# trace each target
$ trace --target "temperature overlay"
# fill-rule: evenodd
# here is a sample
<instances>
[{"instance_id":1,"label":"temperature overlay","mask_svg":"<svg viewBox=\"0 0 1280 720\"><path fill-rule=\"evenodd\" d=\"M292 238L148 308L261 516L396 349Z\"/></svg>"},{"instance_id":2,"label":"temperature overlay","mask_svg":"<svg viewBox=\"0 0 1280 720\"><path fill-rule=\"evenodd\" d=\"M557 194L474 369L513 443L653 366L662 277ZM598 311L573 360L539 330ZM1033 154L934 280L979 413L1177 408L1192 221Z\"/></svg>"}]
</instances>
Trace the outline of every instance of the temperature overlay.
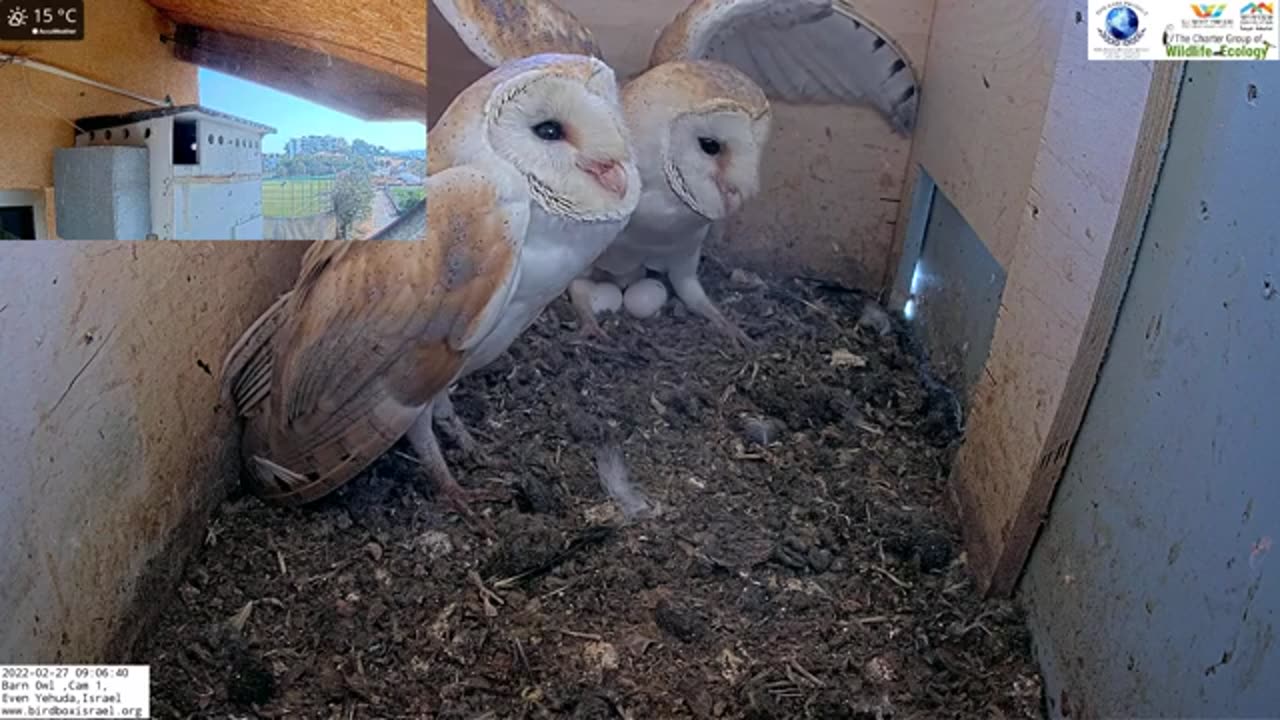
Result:
<instances>
[{"instance_id":1,"label":"temperature overlay","mask_svg":"<svg viewBox=\"0 0 1280 720\"><path fill-rule=\"evenodd\" d=\"M29 720L52 718L150 718L150 667L145 665L0 665L0 719Z\"/></svg>"},{"instance_id":2,"label":"temperature overlay","mask_svg":"<svg viewBox=\"0 0 1280 720\"><path fill-rule=\"evenodd\" d=\"M83 40L85 32L84 0L0 0L0 40L44 41L49 40Z\"/></svg>"}]
</instances>

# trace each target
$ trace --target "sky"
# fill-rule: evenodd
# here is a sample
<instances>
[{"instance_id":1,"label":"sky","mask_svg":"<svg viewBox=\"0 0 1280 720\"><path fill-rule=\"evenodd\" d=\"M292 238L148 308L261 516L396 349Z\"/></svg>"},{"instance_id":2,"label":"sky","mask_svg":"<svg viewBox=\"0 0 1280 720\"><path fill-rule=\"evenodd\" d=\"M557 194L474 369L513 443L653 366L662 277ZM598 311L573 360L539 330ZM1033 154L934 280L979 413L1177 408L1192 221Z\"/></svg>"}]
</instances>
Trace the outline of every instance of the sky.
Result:
<instances>
[{"instance_id":1,"label":"sky","mask_svg":"<svg viewBox=\"0 0 1280 720\"><path fill-rule=\"evenodd\" d=\"M382 145L393 151L425 149L425 122L368 122L309 101L228 75L202 68L199 72L200 105L274 127L278 131L263 138L263 152L282 152L289 139L309 135L330 135L343 137L350 141L358 138L376 145Z\"/></svg>"}]
</instances>

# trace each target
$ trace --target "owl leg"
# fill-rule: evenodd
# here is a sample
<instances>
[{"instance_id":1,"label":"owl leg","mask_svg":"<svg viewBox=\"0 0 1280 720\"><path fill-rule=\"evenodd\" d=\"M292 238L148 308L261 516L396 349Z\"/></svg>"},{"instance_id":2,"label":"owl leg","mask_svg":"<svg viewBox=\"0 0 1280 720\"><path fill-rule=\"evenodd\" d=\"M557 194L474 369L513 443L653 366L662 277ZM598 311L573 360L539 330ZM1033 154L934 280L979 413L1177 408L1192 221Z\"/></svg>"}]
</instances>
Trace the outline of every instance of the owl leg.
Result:
<instances>
[{"instance_id":1,"label":"owl leg","mask_svg":"<svg viewBox=\"0 0 1280 720\"><path fill-rule=\"evenodd\" d=\"M407 436L420 460L421 471L416 478L422 489L430 488L426 494L444 497L458 514L475 530L492 538L497 538L496 529L488 520L479 516L472 508L473 503L499 499L497 494L487 491L463 488L453 476L442 453L432 427L432 411L428 410L408 431Z\"/></svg>"},{"instance_id":2,"label":"owl leg","mask_svg":"<svg viewBox=\"0 0 1280 720\"><path fill-rule=\"evenodd\" d=\"M700 249L690 255L670 264L668 276L677 295L692 312L709 320L720 331L745 349L753 350L758 348L758 343L747 335L737 324L725 317L716 305L707 295L697 275L697 271L700 254Z\"/></svg>"},{"instance_id":3,"label":"owl leg","mask_svg":"<svg viewBox=\"0 0 1280 720\"><path fill-rule=\"evenodd\" d=\"M447 440L461 451L465 458L474 463L479 464L482 459L482 454L476 441L462 420L456 413L447 390L437 397L433 405L433 421L436 427L445 435Z\"/></svg>"},{"instance_id":4,"label":"owl leg","mask_svg":"<svg viewBox=\"0 0 1280 720\"><path fill-rule=\"evenodd\" d=\"M611 279L619 288L624 291L632 285L648 276L647 268L642 265L627 273L620 275L613 276Z\"/></svg>"},{"instance_id":5,"label":"owl leg","mask_svg":"<svg viewBox=\"0 0 1280 720\"><path fill-rule=\"evenodd\" d=\"M592 301L594 281L589 278L582 277L576 279L570 284L569 291L572 306L578 319L578 328L574 338L581 341L595 339L609 342L610 338L600 325L592 307Z\"/></svg>"}]
</instances>

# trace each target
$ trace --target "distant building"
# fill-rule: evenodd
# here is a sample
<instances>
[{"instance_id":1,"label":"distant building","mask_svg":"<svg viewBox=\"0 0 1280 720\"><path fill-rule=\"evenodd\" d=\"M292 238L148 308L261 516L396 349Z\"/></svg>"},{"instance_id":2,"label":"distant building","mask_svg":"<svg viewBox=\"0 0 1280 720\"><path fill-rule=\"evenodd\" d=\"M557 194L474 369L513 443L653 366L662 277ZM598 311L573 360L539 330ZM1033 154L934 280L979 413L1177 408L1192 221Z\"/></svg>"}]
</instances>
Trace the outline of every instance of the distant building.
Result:
<instances>
[{"instance_id":1,"label":"distant building","mask_svg":"<svg viewBox=\"0 0 1280 720\"><path fill-rule=\"evenodd\" d=\"M286 155L290 157L298 155L312 155L321 153L346 154L351 148L345 138L330 136L316 136L312 135L289 140L285 148Z\"/></svg>"},{"instance_id":2,"label":"distant building","mask_svg":"<svg viewBox=\"0 0 1280 720\"><path fill-rule=\"evenodd\" d=\"M402 172L396 177L403 183L409 185L421 185L425 181L419 176L410 172Z\"/></svg>"},{"instance_id":3,"label":"distant building","mask_svg":"<svg viewBox=\"0 0 1280 720\"><path fill-rule=\"evenodd\" d=\"M264 161L261 145L264 136L275 132L274 128L197 105L184 105L112 115L101 115L77 119L74 147L54 150L55 215L60 237L67 239L218 239L255 240L264 238L262 191Z\"/></svg>"}]
</instances>

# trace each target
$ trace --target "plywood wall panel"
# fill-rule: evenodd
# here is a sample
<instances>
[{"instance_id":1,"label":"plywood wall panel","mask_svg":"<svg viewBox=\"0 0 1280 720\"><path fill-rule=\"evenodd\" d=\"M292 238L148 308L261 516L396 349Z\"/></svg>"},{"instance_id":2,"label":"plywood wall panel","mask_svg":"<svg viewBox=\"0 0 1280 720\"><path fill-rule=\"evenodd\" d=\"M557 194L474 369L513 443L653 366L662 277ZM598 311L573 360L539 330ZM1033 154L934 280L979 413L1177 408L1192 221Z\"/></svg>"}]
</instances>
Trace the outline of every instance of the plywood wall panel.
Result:
<instances>
[{"instance_id":1,"label":"plywood wall panel","mask_svg":"<svg viewBox=\"0 0 1280 720\"><path fill-rule=\"evenodd\" d=\"M82 243L0 243L0 425L0 563L0 606L6 610L0 629L0 656L8 662L88 661L100 657L132 607L139 578L169 547L176 530L210 508L237 473L236 439L228 412L218 406L216 374L225 352L252 319L292 282L305 242L105 242Z\"/></svg>"},{"instance_id":2,"label":"plywood wall panel","mask_svg":"<svg viewBox=\"0 0 1280 720\"><path fill-rule=\"evenodd\" d=\"M954 481L964 506L972 563L982 586L1002 595L1014 588L1062 472L1094 386L1127 282L1165 151L1183 64L1152 62L1099 63L1086 60L1086 25L1066 21L1048 109L1026 199L1015 207L1020 224L1013 243L1006 286L986 368L974 392L966 441L955 462ZM1071 0L1063 9L1085 11L1085 0Z\"/></svg>"},{"instance_id":3,"label":"plywood wall panel","mask_svg":"<svg viewBox=\"0 0 1280 720\"><path fill-rule=\"evenodd\" d=\"M1000 264L1007 269L1014 254L1024 201L1041 144L1041 136L1063 25L1074 12L1058 0L950 0L937 3L928 50L928 62L922 90L920 126L917 130L913 161L923 166L941 190L960 211Z\"/></svg>"}]
</instances>

